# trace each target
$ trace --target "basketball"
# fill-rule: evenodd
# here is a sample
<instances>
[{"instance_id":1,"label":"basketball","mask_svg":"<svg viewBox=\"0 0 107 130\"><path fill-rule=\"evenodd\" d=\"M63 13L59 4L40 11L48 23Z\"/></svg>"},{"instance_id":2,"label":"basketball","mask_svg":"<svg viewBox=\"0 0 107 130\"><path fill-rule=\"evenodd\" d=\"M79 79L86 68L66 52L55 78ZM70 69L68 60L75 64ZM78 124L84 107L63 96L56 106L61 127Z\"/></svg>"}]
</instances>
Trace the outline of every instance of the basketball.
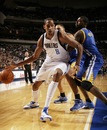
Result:
<instances>
[{"instance_id":1,"label":"basketball","mask_svg":"<svg viewBox=\"0 0 107 130\"><path fill-rule=\"evenodd\" d=\"M3 70L2 70L0 74L1 79L1 83L2 82L6 84L8 84L12 82L14 78L14 75L12 71L10 70L5 69Z\"/></svg>"}]
</instances>

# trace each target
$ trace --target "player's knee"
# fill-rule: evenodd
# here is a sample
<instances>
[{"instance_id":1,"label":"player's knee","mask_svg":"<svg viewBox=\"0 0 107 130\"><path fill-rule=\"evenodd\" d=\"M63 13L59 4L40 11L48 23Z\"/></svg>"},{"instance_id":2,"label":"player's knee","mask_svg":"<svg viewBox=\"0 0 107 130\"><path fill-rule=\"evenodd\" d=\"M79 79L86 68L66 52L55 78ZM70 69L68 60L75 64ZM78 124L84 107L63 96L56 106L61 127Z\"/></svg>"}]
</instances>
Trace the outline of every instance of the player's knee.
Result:
<instances>
[{"instance_id":1,"label":"player's knee","mask_svg":"<svg viewBox=\"0 0 107 130\"><path fill-rule=\"evenodd\" d=\"M77 80L79 79L74 78L75 82L77 86L81 86L81 81Z\"/></svg>"},{"instance_id":2,"label":"player's knee","mask_svg":"<svg viewBox=\"0 0 107 130\"><path fill-rule=\"evenodd\" d=\"M91 82L85 80L81 82L81 87L88 91L90 91L90 90L93 86Z\"/></svg>"},{"instance_id":3,"label":"player's knee","mask_svg":"<svg viewBox=\"0 0 107 130\"><path fill-rule=\"evenodd\" d=\"M62 77L63 73L62 70L58 69L56 69L56 71L54 72L53 79L56 81L60 81L58 80Z\"/></svg>"}]
</instances>

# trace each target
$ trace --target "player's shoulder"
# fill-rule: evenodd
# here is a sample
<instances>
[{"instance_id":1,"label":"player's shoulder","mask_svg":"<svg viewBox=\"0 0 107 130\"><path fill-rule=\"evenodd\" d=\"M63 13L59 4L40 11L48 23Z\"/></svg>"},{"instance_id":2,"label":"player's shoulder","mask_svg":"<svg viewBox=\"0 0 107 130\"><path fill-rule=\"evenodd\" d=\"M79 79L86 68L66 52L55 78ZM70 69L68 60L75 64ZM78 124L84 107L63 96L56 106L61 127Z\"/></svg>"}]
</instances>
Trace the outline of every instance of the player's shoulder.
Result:
<instances>
[{"instance_id":1,"label":"player's shoulder","mask_svg":"<svg viewBox=\"0 0 107 130\"><path fill-rule=\"evenodd\" d=\"M81 29L77 31L76 31L74 35L75 38L75 36L79 36L83 35L84 31Z\"/></svg>"},{"instance_id":2,"label":"player's shoulder","mask_svg":"<svg viewBox=\"0 0 107 130\"><path fill-rule=\"evenodd\" d=\"M44 34L41 34L41 35L38 40L39 41L43 40L44 38Z\"/></svg>"},{"instance_id":3,"label":"player's shoulder","mask_svg":"<svg viewBox=\"0 0 107 130\"><path fill-rule=\"evenodd\" d=\"M41 46L42 44L43 46L44 39L44 35L42 34L39 38L37 42L37 45Z\"/></svg>"},{"instance_id":4,"label":"player's shoulder","mask_svg":"<svg viewBox=\"0 0 107 130\"><path fill-rule=\"evenodd\" d=\"M68 36L74 39L74 38L73 34L69 33L67 33Z\"/></svg>"}]
</instances>

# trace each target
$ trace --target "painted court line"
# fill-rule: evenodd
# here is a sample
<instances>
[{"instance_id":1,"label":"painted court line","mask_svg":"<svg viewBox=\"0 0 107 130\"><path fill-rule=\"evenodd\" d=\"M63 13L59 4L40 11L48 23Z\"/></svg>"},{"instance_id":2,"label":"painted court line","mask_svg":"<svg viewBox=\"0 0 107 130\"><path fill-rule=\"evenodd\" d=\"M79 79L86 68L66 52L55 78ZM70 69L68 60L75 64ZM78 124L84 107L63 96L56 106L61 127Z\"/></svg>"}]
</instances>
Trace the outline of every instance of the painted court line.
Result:
<instances>
[{"instance_id":1,"label":"painted court line","mask_svg":"<svg viewBox=\"0 0 107 130\"><path fill-rule=\"evenodd\" d=\"M94 109L91 110L89 110L89 113L87 119L86 124L84 128L84 130L89 130L89 128L91 124L92 123L88 123L91 122ZM96 100L97 98L95 96L93 100L94 106L96 102Z\"/></svg>"}]
</instances>

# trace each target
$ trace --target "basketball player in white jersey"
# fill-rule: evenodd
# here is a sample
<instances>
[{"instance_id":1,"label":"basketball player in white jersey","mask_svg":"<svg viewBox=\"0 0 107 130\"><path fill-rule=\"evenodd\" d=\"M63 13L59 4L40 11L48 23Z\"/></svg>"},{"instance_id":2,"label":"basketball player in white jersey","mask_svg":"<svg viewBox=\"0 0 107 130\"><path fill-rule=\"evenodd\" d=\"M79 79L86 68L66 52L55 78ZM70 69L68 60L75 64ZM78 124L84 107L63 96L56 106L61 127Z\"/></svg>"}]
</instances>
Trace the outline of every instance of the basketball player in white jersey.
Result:
<instances>
[{"instance_id":1,"label":"basketball player in white jersey","mask_svg":"<svg viewBox=\"0 0 107 130\"><path fill-rule=\"evenodd\" d=\"M52 120L52 118L48 113L48 109L52 98L58 85L58 83L61 77L62 76L67 73L69 69L69 65L68 62L70 58L69 55L68 51L66 51L65 44L66 43L70 46L77 49L78 51L78 55L76 61L76 63L73 69L75 70L73 71L77 71L79 70L79 66L82 55L83 49L80 43L69 37L68 36L66 33L56 30L55 27L54 21L52 18L48 18L44 20L44 24L43 27L46 32L42 35L40 37L37 42L37 47L35 50L33 55L26 60L18 63L17 64L13 64L7 67L7 69L13 69L19 66L21 66L30 62L32 62L39 58L40 55L43 49L45 49L47 54L46 57L46 58L39 71L37 75L36 80L33 84L32 87L33 101L32 101L23 108L26 109L27 109L39 107L38 101L39 95L39 88L41 84L45 81L47 81L52 75L52 80L49 85L48 87L46 99L44 107L41 113L40 121Z\"/></svg>"}]
</instances>

